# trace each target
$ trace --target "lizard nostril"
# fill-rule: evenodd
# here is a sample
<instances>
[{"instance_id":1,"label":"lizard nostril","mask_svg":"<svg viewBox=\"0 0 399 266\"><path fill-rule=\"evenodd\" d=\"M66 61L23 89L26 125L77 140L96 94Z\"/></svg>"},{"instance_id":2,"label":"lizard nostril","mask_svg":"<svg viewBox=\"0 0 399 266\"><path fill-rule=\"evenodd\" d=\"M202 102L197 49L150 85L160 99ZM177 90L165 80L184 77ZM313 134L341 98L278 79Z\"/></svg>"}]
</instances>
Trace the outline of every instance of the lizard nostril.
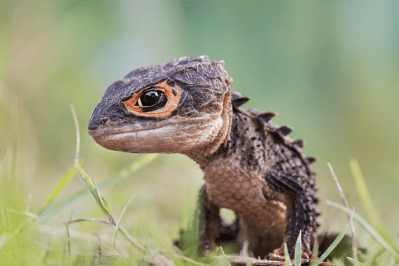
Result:
<instances>
[{"instance_id":1,"label":"lizard nostril","mask_svg":"<svg viewBox=\"0 0 399 266\"><path fill-rule=\"evenodd\" d=\"M102 118L100 119L100 123L104 125L105 124L109 121L109 118L107 117Z\"/></svg>"},{"instance_id":2,"label":"lizard nostril","mask_svg":"<svg viewBox=\"0 0 399 266\"><path fill-rule=\"evenodd\" d=\"M89 122L88 129L91 130L96 130L98 129L100 125L104 125L108 122L109 118L108 117L104 117L99 119L93 119L91 118Z\"/></svg>"},{"instance_id":3,"label":"lizard nostril","mask_svg":"<svg viewBox=\"0 0 399 266\"><path fill-rule=\"evenodd\" d=\"M98 128L98 126L97 125L89 124L88 129L91 130L97 130Z\"/></svg>"}]
</instances>

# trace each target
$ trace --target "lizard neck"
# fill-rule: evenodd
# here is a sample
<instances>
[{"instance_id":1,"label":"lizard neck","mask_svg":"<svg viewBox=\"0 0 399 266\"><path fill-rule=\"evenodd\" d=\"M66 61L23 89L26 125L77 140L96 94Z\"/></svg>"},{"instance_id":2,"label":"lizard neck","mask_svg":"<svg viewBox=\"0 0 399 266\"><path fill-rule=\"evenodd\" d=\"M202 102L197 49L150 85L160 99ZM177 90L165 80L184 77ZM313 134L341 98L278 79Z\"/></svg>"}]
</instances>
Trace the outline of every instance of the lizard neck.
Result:
<instances>
[{"instance_id":1,"label":"lizard neck","mask_svg":"<svg viewBox=\"0 0 399 266\"><path fill-rule=\"evenodd\" d=\"M227 146L232 126L233 113L231 101L231 96L229 91L224 97L223 104L223 109L220 116L215 121L213 125L209 129L208 140L202 146L198 146L194 149L187 152L185 154L199 164L202 170L212 161L216 154L223 152Z\"/></svg>"}]
</instances>

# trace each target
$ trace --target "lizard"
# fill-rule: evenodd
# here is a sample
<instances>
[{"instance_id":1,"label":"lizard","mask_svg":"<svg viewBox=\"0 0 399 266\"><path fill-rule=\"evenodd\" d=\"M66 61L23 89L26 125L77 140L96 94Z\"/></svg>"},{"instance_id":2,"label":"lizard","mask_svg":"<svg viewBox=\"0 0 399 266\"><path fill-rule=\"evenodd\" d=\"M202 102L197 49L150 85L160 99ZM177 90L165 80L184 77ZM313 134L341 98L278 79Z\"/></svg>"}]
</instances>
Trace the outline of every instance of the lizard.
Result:
<instances>
[{"instance_id":1,"label":"lizard","mask_svg":"<svg viewBox=\"0 0 399 266\"><path fill-rule=\"evenodd\" d=\"M233 81L224 68L224 61L213 61L204 56L190 58L186 57L177 58L166 64L145 66L132 71L120 80L113 83L107 88L101 100L93 111L88 124L88 132L97 144L111 150L134 153L180 153L188 156L198 164L204 173L205 184L200 193L202 206L201 245L203 253L215 248L222 239L223 232L229 231L235 241L241 244L248 240L250 253L256 257L282 257L284 243L288 245L289 254L293 255L297 238L301 236L304 255L311 256L311 248L316 239L318 208L317 186L310 164L315 161L315 157L305 157L302 152L304 142L300 140L294 141L287 136L293 128L272 124L271 119L277 114L272 112L261 112L254 109L246 110L241 106L250 99L230 90L230 85ZM221 207L233 210L237 216L236 223L229 226L222 221L219 214Z\"/></svg>"}]
</instances>

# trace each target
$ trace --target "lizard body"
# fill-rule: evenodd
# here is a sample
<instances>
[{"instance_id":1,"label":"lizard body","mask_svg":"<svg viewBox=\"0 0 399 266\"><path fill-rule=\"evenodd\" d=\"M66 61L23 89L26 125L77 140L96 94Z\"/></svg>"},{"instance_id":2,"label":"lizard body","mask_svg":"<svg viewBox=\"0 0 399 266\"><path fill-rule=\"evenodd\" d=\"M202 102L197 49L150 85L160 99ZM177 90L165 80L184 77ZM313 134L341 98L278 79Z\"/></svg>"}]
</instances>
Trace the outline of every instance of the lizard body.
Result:
<instances>
[{"instance_id":1,"label":"lizard body","mask_svg":"<svg viewBox=\"0 0 399 266\"><path fill-rule=\"evenodd\" d=\"M238 216L238 230L234 230L234 239L241 243L245 240L249 240L249 248L253 255L262 257L274 251L281 254L283 243L287 243L290 253L294 251L295 241L301 231L303 249L308 255L316 235L318 210L317 206L316 187L310 165L314 157L305 158L301 151L303 141L292 141L287 135L293 130L287 126L279 127L269 121L276 113L262 113L256 110L246 110L240 106L248 100L235 92L231 92L229 86L232 80L224 69L224 62L211 61L205 56L193 58L183 57L164 65L142 67L133 71L107 89L101 101L94 110L89 122L89 133L97 143L111 150L139 153L161 152L166 153L181 153L187 155L199 164L204 173L205 185L201 191L204 216L201 237L203 251L216 247L223 230L227 228L220 219L219 208L227 208L233 210Z\"/></svg>"}]
</instances>

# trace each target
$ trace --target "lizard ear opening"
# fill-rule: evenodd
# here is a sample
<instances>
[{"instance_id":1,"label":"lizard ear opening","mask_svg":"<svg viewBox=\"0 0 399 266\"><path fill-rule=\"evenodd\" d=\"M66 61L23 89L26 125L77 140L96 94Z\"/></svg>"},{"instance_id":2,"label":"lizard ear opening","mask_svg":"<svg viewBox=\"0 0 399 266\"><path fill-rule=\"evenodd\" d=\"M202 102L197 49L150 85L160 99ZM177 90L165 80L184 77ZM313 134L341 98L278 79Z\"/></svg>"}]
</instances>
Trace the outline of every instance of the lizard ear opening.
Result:
<instances>
[{"instance_id":1,"label":"lizard ear opening","mask_svg":"<svg viewBox=\"0 0 399 266\"><path fill-rule=\"evenodd\" d=\"M150 87L147 87L138 92L134 93L131 98L127 100L122 102L125 106L128 111L136 116L142 117L161 118L169 117L174 109L175 110L178 105L182 91L182 89L175 84L174 87L170 87L167 83L167 80L157 84Z\"/></svg>"}]
</instances>

